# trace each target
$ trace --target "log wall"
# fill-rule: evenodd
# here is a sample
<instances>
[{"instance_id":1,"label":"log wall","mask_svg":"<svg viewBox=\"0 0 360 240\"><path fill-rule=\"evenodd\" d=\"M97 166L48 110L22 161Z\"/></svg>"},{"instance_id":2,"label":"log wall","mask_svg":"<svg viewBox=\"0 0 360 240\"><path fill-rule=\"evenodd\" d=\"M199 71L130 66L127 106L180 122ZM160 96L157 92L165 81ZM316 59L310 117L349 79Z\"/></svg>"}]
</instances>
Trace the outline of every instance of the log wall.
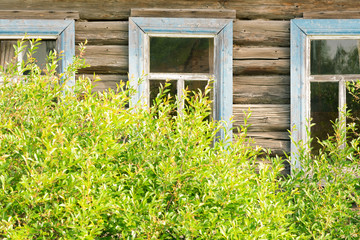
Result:
<instances>
[{"instance_id":1,"label":"log wall","mask_svg":"<svg viewBox=\"0 0 360 240\"><path fill-rule=\"evenodd\" d=\"M251 110L252 115L249 121L249 134L260 145L271 148L277 154L289 153L290 145L287 129L290 125L290 55L289 51L290 37L289 20L295 18L344 18L359 17L359 13L354 12L360 8L360 1L352 0L305 0L301 1L285 0L196 0L159 0L155 1L143 0L102 0L1 0L0 9L7 10L0 12L1 18L22 17L33 14L35 10L47 10L45 15L34 14L40 18L63 17L57 16L56 11L63 11L67 17L76 19L76 42L80 43L87 39L88 43L86 55L87 63L92 66L80 72L89 76L96 72L103 81L97 82L96 90L100 91L110 88L115 88L117 83L120 79L127 80L128 64L128 18L132 10L133 15L173 17L174 16L183 17L220 15L225 18L234 18L234 46L233 51L234 83L233 90L235 127L239 127L243 123L244 111ZM180 9L166 11L161 10L148 12L135 10L132 8L157 8ZM204 12L183 12L181 9L202 9ZM232 14L223 10L235 10Z\"/></svg>"},{"instance_id":2,"label":"log wall","mask_svg":"<svg viewBox=\"0 0 360 240\"><path fill-rule=\"evenodd\" d=\"M234 103L233 110L235 122L233 127L239 127L243 122L244 115L243 111L253 111L250 119L249 136L253 137L257 144L271 149L273 153L282 155L290 149L289 139L287 130L290 125L290 81L289 25L289 21L259 20L235 20L234 25L233 69L234 73L233 95ZM104 90L110 87L115 88L119 79L127 80L128 62L128 52L127 43L128 21L88 21L76 23L76 42L81 42L87 39L88 43L86 54L86 60L90 67L81 71L81 73L88 74L97 73L103 81L97 83L96 90Z\"/></svg>"}]
</instances>

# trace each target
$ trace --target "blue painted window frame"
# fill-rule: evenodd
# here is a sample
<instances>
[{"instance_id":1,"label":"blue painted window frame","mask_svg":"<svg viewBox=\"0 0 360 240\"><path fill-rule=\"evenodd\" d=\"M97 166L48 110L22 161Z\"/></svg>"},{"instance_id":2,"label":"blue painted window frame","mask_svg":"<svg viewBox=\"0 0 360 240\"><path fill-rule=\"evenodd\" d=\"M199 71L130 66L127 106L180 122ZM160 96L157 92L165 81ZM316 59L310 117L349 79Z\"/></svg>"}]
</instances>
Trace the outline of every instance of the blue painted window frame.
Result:
<instances>
[{"instance_id":1,"label":"blue painted window frame","mask_svg":"<svg viewBox=\"0 0 360 240\"><path fill-rule=\"evenodd\" d=\"M48 20L26 19L16 19L12 20L0 19L0 36L20 38L26 34L30 39L33 35L34 37L41 36L48 36L56 38L56 48L58 53L62 53L62 57L59 63L59 69L60 73L64 73L68 65L72 63L75 52L75 24L74 20ZM73 86L75 83L75 78L72 78L67 81L67 86Z\"/></svg>"},{"instance_id":2,"label":"blue painted window frame","mask_svg":"<svg viewBox=\"0 0 360 240\"><path fill-rule=\"evenodd\" d=\"M310 86L309 71L310 38L313 37L324 37L322 38L337 36L360 36L360 19L293 19L290 24L291 34L291 127L293 142L291 144L291 159L292 165L296 168L300 168L299 156L299 152L294 142L299 142L306 143L309 137L306 131L307 127L309 130L310 108Z\"/></svg>"},{"instance_id":3,"label":"blue painted window frame","mask_svg":"<svg viewBox=\"0 0 360 240\"><path fill-rule=\"evenodd\" d=\"M233 47L233 20L225 19L184 18L162 18L140 17L129 17L129 77L132 81L129 83L137 90L137 94L132 97L131 102L136 103L140 101L146 95L144 83L149 73L146 58L146 49L149 42L148 34L171 34L179 37L184 36L195 35L199 36L203 35L207 38L210 36L214 38L214 78L215 112L214 119L226 121L228 130L220 132L220 138L225 139L225 133L231 139L232 137L231 124L233 99L233 80L232 63L233 59L232 55ZM141 78L142 82L138 82Z\"/></svg>"}]
</instances>

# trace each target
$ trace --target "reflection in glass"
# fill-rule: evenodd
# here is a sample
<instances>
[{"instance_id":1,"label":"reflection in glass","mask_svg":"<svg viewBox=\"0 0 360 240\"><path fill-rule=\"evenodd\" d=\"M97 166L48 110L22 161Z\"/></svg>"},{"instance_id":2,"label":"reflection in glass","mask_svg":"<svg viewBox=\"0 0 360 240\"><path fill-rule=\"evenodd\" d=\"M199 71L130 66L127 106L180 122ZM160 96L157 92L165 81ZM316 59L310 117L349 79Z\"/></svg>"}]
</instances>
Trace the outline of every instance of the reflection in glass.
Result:
<instances>
[{"instance_id":1,"label":"reflection in glass","mask_svg":"<svg viewBox=\"0 0 360 240\"><path fill-rule=\"evenodd\" d=\"M11 62L13 59L15 55L15 52L14 45L18 44L16 40L1 40L0 43L0 65L4 67L4 71L6 68L7 64Z\"/></svg>"},{"instance_id":2,"label":"reflection in glass","mask_svg":"<svg viewBox=\"0 0 360 240\"><path fill-rule=\"evenodd\" d=\"M165 86L166 80L149 80L150 90L150 106L152 106L154 105L154 101L158 94L159 94L160 88ZM176 80L173 80L169 81L169 83L171 85L166 88L167 89L169 90L166 95L166 97L170 96L170 102L173 103L175 102L177 94L177 82Z\"/></svg>"},{"instance_id":3,"label":"reflection in glass","mask_svg":"<svg viewBox=\"0 0 360 240\"><path fill-rule=\"evenodd\" d=\"M359 131L360 117L360 99L355 97L352 95L347 91L346 98L347 110L351 110L351 114L346 120L347 124L354 123L356 124L356 128L353 132L349 132L347 137L350 142L352 139L360 137Z\"/></svg>"},{"instance_id":4,"label":"reflection in glass","mask_svg":"<svg viewBox=\"0 0 360 240\"><path fill-rule=\"evenodd\" d=\"M310 88L311 86L311 113L312 123L316 125L311 127L311 136L313 139L311 147L313 148L312 152L315 153L321 148L321 145L317 143L317 138L320 140L326 140L330 134L330 136L334 134L334 132L331 121L335 122L339 115L338 110L338 92L339 92L338 88L339 84L336 82L325 82L321 83L317 82L312 82Z\"/></svg>"},{"instance_id":5,"label":"reflection in glass","mask_svg":"<svg viewBox=\"0 0 360 240\"><path fill-rule=\"evenodd\" d=\"M48 56L51 51L55 51L56 47L56 41L54 40L42 40L38 46L37 44L37 48L34 53L33 56L36 60L36 65L39 66L40 69L43 70L46 68L46 64L48 63ZM24 62L28 61L27 60L27 54L24 54ZM28 42L26 42L27 48L30 48L30 43Z\"/></svg>"},{"instance_id":6,"label":"reflection in glass","mask_svg":"<svg viewBox=\"0 0 360 240\"><path fill-rule=\"evenodd\" d=\"M176 73L210 73L210 67L212 59L210 55L212 50L212 38L178 38L156 37L150 37L150 72L160 72L167 73L171 72Z\"/></svg>"},{"instance_id":7,"label":"reflection in glass","mask_svg":"<svg viewBox=\"0 0 360 240\"><path fill-rule=\"evenodd\" d=\"M336 74L360 74L359 58L359 54L360 40L350 40L346 39L338 40L311 40L311 55L310 59L311 65L311 75Z\"/></svg>"}]
</instances>

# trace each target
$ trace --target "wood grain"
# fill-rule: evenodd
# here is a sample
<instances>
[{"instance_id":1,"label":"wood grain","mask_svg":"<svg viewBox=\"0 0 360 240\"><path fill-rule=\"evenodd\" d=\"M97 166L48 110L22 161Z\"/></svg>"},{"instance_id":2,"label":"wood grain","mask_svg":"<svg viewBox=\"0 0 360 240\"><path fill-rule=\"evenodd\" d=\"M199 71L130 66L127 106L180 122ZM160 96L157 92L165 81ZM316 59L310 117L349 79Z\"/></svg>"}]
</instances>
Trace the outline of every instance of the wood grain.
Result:
<instances>
[{"instance_id":1,"label":"wood grain","mask_svg":"<svg viewBox=\"0 0 360 240\"><path fill-rule=\"evenodd\" d=\"M102 1L94 0L37 0L2 0L0 4L0 9L15 10L59 10L66 10L79 11L81 19L90 20L127 20L130 15L130 9L135 8L163 8L164 6L169 9L182 9L186 8L205 9L222 9L222 5L216 1L205 0L191 1L181 1L177 0L173 1L163 0L152 1L142 0L133 1L123 0L106 0Z\"/></svg>"},{"instance_id":2,"label":"wood grain","mask_svg":"<svg viewBox=\"0 0 360 240\"><path fill-rule=\"evenodd\" d=\"M283 0L269 0L265 1L257 0L244 0L240 1L226 1L224 5L225 8L233 9L237 9L237 19L275 19L279 20L288 19L298 18L302 17L304 12L321 11L335 11L339 12L346 11L358 11L360 6L360 2L355 0L305 0L301 1Z\"/></svg>"},{"instance_id":3,"label":"wood grain","mask_svg":"<svg viewBox=\"0 0 360 240\"><path fill-rule=\"evenodd\" d=\"M75 19L75 20L79 19L79 12L69 9L66 11L62 11L56 10L58 11L40 10L0 10L0 19Z\"/></svg>"},{"instance_id":4,"label":"wood grain","mask_svg":"<svg viewBox=\"0 0 360 240\"><path fill-rule=\"evenodd\" d=\"M232 19L236 19L236 10L224 9L175 9L153 8L132 8L130 14L131 17L161 17L192 18L213 18Z\"/></svg>"},{"instance_id":5,"label":"wood grain","mask_svg":"<svg viewBox=\"0 0 360 240\"><path fill-rule=\"evenodd\" d=\"M290 134L286 131L284 132L248 132L247 136L248 136L252 138L271 139L286 140L290 140L289 135Z\"/></svg>"},{"instance_id":6,"label":"wood grain","mask_svg":"<svg viewBox=\"0 0 360 240\"><path fill-rule=\"evenodd\" d=\"M130 15L131 8L157 8L180 9L225 9L236 10L236 15L237 19L265 19L280 20L297 18L302 17L303 13L314 11L335 11L339 12L344 11L357 11L360 7L360 2L355 0L305 0L301 1L287 0L246 0L228 1L220 0L216 1L208 0L199 0L195 1L185 0L159 0L155 1L141 0L132 1L124 0L106 0L102 1L94 0L35 0L2 0L0 4L0 9L13 10L61 10L65 11L70 10L75 11L79 11L81 19L92 20L126 20Z\"/></svg>"},{"instance_id":7,"label":"wood grain","mask_svg":"<svg viewBox=\"0 0 360 240\"><path fill-rule=\"evenodd\" d=\"M323 11L305 12L303 14L303 18L308 19L359 19L360 17L360 11L325 11L327 10Z\"/></svg>"},{"instance_id":8,"label":"wood grain","mask_svg":"<svg viewBox=\"0 0 360 240\"><path fill-rule=\"evenodd\" d=\"M282 88L278 86L260 86L243 85L239 86L236 86L233 95L233 100L234 104L271 104L280 103L284 104L286 103L290 103L289 97L290 87L284 87Z\"/></svg>"},{"instance_id":9,"label":"wood grain","mask_svg":"<svg viewBox=\"0 0 360 240\"><path fill-rule=\"evenodd\" d=\"M234 127L240 127L240 125L244 125L244 121L245 113L250 111L251 115L247 123L249 126L249 131L253 131L258 132L262 131L266 132L285 131L290 128L290 108L289 104L233 104L234 123Z\"/></svg>"},{"instance_id":10,"label":"wood grain","mask_svg":"<svg viewBox=\"0 0 360 240\"><path fill-rule=\"evenodd\" d=\"M248 85L257 86L261 85L272 86L278 86L280 87L289 86L290 82L290 76L286 75L261 75L259 76L234 76L234 87L238 86L239 85Z\"/></svg>"},{"instance_id":11,"label":"wood grain","mask_svg":"<svg viewBox=\"0 0 360 240\"><path fill-rule=\"evenodd\" d=\"M289 21L278 21L256 20L249 21L247 20L238 20L234 22L234 43L242 46L251 45L271 46L282 47L288 47L290 39L290 26Z\"/></svg>"},{"instance_id":12,"label":"wood grain","mask_svg":"<svg viewBox=\"0 0 360 240\"><path fill-rule=\"evenodd\" d=\"M251 46L253 47L243 47L238 45L234 45L233 50L233 58L238 60L255 59L264 59L268 60L273 59L273 60L282 59L289 59L290 57L290 48L288 47L260 47L262 46L257 47Z\"/></svg>"},{"instance_id":13,"label":"wood grain","mask_svg":"<svg viewBox=\"0 0 360 240\"><path fill-rule=\"evenodd\" d=\"M253 146L259 146L271 150L272 155L276 154L282 156L284 155L284 152L289 154L290 148L290 142L289 135L288 133L284 131L285 132L249 132L248 131L247 136L250 140L250 145ZM234 133L235 135L239 135L239 133ZM236 137L233 139L236 140Z\"/></svg>"},{"instance_id":14,"label":"wood grain","mask_svg":"<svg viewBox=\"0 0 360 240\"><path fill-rule=\"evenodd\" d=\"M233 73L236 75L251 75L270 74L289 75L290 73L290 61L289 59L269 60L236 60L236 58L233 62Z\"/></svg>"},{"instance_id":15,"label":"wood grain","mask_svg":"<svg viewBox=\"0 0 360 240\"><path fill-rule=\"evenodd\" d=\"M87 64L91 66L79 71L81 73L93 73L95 72L99 74L107 73L108 74L118 73L122 73L126 74L128 70L128 47L120 45L110 45L98 46L90 45L86 47L85 56L86 65ZM78 51L75 53L78 54Z\"/></svg>"},{"instance_id":16,"label":"wood grain","mask_svg":"<svg viewBox=\"0 0 360 240\"><path fill-rule=\"evenodd\" d=\"M75 29L76 43L85 42L86 39L90 45L128 45L128 21L112 21L108 22L104 21L99 22L76 22Z\"/></svg>"},{"instance_id":17,"label":"wood grain","mask_svg":"<svg viewBox=\"0 0 360 240\"><path fill-rule=\"evenodd\" d=\"M233 83L233 100L234 104L290 104L290 81L289 76L285 75L268 75L266 76L234 76Z\"/></svg>"},{"instance_id":18,"label":"wood grain","mask_svg":"<svg viewBox=\"0 0 360 240\"><path fill-rule=\"evenodd\" d=\"M102 74L98 75L88 74L80 74L76 76L79 77L86 77L92 80L92 84L94 85L93 91L105 91L109 89L116 90L117 86L120 82L120 81L127 82L128 80L128 76L126 75L121 75L117 74L107 75Z\"/></svg>"},{"instance_id":19,"label":"wood grain","mask_svg":"<svg viewBox=\"0 0 360 240\"><path fill-rule=\"evenodd\" d=\"M280 155L284 155L284 151L285 153L289 153L290 151L290 140L269 139L266 139L257 137L253 137L254 142L253 145L257 145L267 149L270 149L272 154Z\"/></svg>"}]
</instances>

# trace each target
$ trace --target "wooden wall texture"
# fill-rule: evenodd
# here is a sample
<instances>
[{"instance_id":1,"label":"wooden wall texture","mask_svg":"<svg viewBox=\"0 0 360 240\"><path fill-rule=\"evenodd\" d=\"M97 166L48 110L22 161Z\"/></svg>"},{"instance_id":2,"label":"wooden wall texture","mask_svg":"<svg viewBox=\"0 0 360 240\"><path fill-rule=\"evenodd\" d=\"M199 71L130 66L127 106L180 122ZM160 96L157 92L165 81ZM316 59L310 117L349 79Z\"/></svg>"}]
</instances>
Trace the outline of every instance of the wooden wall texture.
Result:
<instances>
[{"instance_id":1,"label":"wooden wall texture","mask_svg":"<svg viewBox=\"0 0 360 240\"><path fill-rule=\"evenodd\" d=\"M103 81L97 83L96 90L102 90L115 87L118 80L127 80L128 64L128 18L132 8L204 9L219 11L228 9L236 10L236 19L234 23L234 46L233 50L234 82L233 90L234 102L235 127L243 123L243 110L251 109L252 113L249 123L249 135L254 138L257 144L271 148L274 153L281 154L289 152L290 144L287 130L290 125L290 82L289 78L290 70L289 49L290 41L289 19L305 17L314 18L359 17L359 12L340 14L345 11L355 11L360 9L360 1L354 0L304 0L300 1L288 0L188 0L158 0L154 1L144 0L28 0L0 0L0 10L11 10L7 14L3 12L2 19L11 16L24 16L24 10L30 14L34 10L46 10L51 11L40 18L50 18L57 15L53 11L66 11L71 18L73 11L79 11L79 18L76 22L76 43L88 40L86 59L90 67L80 73L92 75L95 71ZM159 11L160 16L166 16L166 12ZM180 13L171 15L183 16ZM191 18L191 14L183 15Z\"/></svg>"}]
</instances>

